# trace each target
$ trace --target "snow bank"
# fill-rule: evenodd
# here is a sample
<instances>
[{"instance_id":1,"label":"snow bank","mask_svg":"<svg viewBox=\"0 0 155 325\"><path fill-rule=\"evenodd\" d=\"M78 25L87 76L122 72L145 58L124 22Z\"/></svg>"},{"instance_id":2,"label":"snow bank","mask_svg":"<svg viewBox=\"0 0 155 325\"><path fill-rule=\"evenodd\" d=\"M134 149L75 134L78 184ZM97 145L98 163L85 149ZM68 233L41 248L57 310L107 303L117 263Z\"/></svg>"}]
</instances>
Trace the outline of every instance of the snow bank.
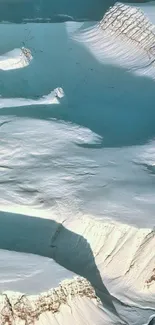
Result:
<instances>
[{"instance_id":1,"label":"snow bank","mask_svg":"<svg viewBox=\"0 0 155 325\"><path fill-rule=\"evenodd\" d=\"M121 3L117 3L108 10L99 24L85 30L79 29L79 33L73 33L72 37L74 40L82 42L89 48L91 52L100 62L104 63L106 61L114 65L119 65L128 69L137 74L149 76L155 78L154 58L155 52L155 27L145 13L139 7L132 7Z\"/></svg>"},{"instance_id":2,"label":"snow bank","mask_svg":"<svg viewBox=\"0 0 155 325\"><path fill-rule=\"evenodd\" d=\"M152 307L154 307L155 289L155 254L154 250L155 244L155 229L149 229L145 228L139 229L132 226L114 222L102 221L95 221L88 217L85 216L76 220L65 221L64 226L72 233L76 229L77 234L84 237L90 246L94 256L96 264L105 283L110 284L110 292L111 292L118 297L127 301L129 298L132 292L132 302L136 301L138 298L142 300L142 296L146 297L146 295L152 296ZM54 244L57 248L54 255L57 257L62 249L65 239L63 235L64 231L63 226L62 228L54 239ZM79 261L76 261L82 264L83 250L79 240L78 245L71 246L67 246L70 252L70 257L76 250L80 250ZM126 287L126 292L122 289Z\"/></svg>"},{"instance_id":3,"label":"snow bank","mask_svg":"<svg viewBox=\"0 0 155 325\"><path fill-rule=\"evenodd\" d=\"M23 68L29 65L33 58L33 57L30 50L26 48L22 47L21 49L15 49L5 54L0 56L0 69L3 70L11 70Z\"/></svg>"},{"instance_id":4,"label":"snow bank","mask_svg":"<svg viewBox=\"0 0 155 325\"><path fill-rule=\"evenodd\" d=\"M0 284L0 325L15 325L19 324L24 325L30 325L39 324L43 325L52 324L80 324L104 324L108 321L109 324L125 324L118 316L110 312L101 306L101 302L97 297L95 291L88 281L82 277L78 277L74 274L58 265L53 260L36 255L19 253L0 250L0 276L1 280ZM1 290L5 285L8 290ZM46 292L44 290L46 286Z\"/></svg>"},{"instance_id":5,"label":"snow bank","mask_svg":"<svg viewBox=\"0 0 155 325\"><path fill-rule=\"evenodd\" d=\"M44 105L59 104L59 100L64 97L64 93L62 88L56 88L55 90L51 92L47 95L43 96L38 99L17 98L4 98L0 97L0 109L4 108L13 107L31 106L34 105Z\"/></svg>"},{"instance_id":6,"label":"snow bank","mask_svg":"<svg viewBox=\"0 0 155 325\"><path fill-rule=\"evenodd\" d=\"M103 304L112 311L112 307L109 300L106 290L112 295L112 302L115 307L118 314L124 321L133 324L142 324L147 323L149 318L154 312L155 290L155 255L154 251L155 243L155 229L139 229L132 226L114 222L100 220L96 221L87 216L77 218L77 220L64 221L63 225L59 225L51 240L51 247L52 249L51 256L60 264L88 279L95 289ZM132 313L128 311L131 309Z\"/></svg>"}]
</instances>

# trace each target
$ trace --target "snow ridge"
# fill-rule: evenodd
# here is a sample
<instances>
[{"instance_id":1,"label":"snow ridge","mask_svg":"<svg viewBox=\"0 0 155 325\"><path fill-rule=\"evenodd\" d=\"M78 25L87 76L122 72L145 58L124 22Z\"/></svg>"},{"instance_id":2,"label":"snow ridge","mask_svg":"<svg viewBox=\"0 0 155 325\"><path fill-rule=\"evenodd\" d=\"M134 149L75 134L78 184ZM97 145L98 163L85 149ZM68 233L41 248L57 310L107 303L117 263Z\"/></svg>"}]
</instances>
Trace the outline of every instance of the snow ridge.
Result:
<instances>
[{"instance_id":1,"label":"snow ridge","mask_svg":"<svg viewBox=\"0 0 155 325\"><path fill-rule=\"evenodd\" d=\"M68 300L78 296L81 297L89 297L87 298L98 300L96 296L95 292L88 281L79 277L77 277L72 280L68 280L62 281L58 287L36 296L27 296L24 294L8 292L0 294L0 325L11 325L16 324L15 322L23 321L23 324L27 325L34 324L34 321L38 319L41 314L50 311L54 313L58 312L62 304L67 304Z\"/></svg>"},{"instance_id":2,"label":"snow ridge","mask_svg":"<svg viewBox=\"0 0 155 325\"><path fill-rule=\"evenodd\" d=\"M73 33L72 38L77 41L84 43L98 60L104 63L106 59L113 64L121 66L139 75L145 75L155 79L155 70L154 65L155 61L154 57L155 53L155 27L145 13L141 9L120 3L117 3L109 9L98 24L90 28L83 30L79 28L79 32Z\"/></svg>"}]
</instances>

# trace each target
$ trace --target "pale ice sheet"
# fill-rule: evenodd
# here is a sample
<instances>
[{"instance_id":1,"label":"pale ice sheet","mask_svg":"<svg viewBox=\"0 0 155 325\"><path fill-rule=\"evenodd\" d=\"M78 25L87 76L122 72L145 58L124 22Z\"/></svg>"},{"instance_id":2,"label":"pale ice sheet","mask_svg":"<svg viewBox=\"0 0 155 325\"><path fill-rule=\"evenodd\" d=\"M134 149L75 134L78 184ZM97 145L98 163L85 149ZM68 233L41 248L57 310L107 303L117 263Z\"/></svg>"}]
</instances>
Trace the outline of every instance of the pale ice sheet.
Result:
<instances>
[{"instance_id":1,"label":"pale ice sheet","mask_svg":"<svg viewBox=\"0 0 155 325\"><path fill-rule=\"evenodd\" d=\"M57 253L55 257L61 265L67 249L67 266L75 266L77 260L82 263L82 255L85 251L83 246L75 255L77 234L84 236L84 242L88 242L99 270L112 294L123 301L126 305L116 302L120 314L132 324L140 325L147 322L149 318L154 312L152 307L154 303L154 282L149 285L152 274L154 259L153 249L154 245L154 146L154 83L151 79L136 77L122 69L115 68L105 63L101 65L84 46L70 39L65 24L55 24L35 25L27 24L28 28L31 32L31 40L27 41L30 48L35 48L36 52L32 65L26 69L10 71L9 76L0 73L1 90L2 98L7 98L9 92L11 99L9 105L0 111L0 206L1 210L24 213L24 217L1 212L4 230L10 224L10 238L1 236L2 244L8 246L12 243L19 249L38 250L43 256L51 253L50 241L52 236L50 227L44 227L45 219L39 227L39 231L25 233L28 226L28 213L52 220L65 222L55 238L57 246ZM24 102L20 101L18 107L15 99L23 97L25 103L36 94L42 101L42 96L58 86L62 87L66 95L65 102L60 101L60 105L19 107ZM7 46L7 38L10 38L10 45L18 47L27 34L24 25L2 26L0 33L7 36L3 44L5 53ZM104 323L90 301L90 307L93 312L92 322ZM82 319L78 304L75 305L78 322ZM22 233L21 242L15 238L18 233ZM83 312L89 317L86 309L82 300ZM77 25L72 23L71 27L75 32ZM21 227L15 229L16 221ZM110 315L110 323L115 323ZM61 324L63 315L59 315ZM47 318L41 321L46 324ZM115 270L119 279L115 278ZM91 319L85 321L91 324ZM101 219L98 224L96 218ZM116 220L121 223L116 225ZM135 225L138 229L130 225ZM134 282L137 275L138 279Z\"/></svg>"},{"instance_id":2,"label":"pale ice sheet","mask_svg":"<svg viewBox=\"0 0 155 325\"><path fill-rule=\"evenodd\" d=\"M154 226L154 166L155 160L154 141L142 146L139 146L115 149L109 148L91 149L86 147L90 145L98 146L101 142L102 138L88 129L69 123L59 122L55 120L45 121L10 117L9 119L1 119L2 126L0 130L1 138L0 148L1 152L0 161L1 177L0 181L1 203L1 209L10 210L20 207L19 211L25 208L32 210L42 210L42 214L46 213L49 215L65 218L72 217L81 214L89 214L104 218L110 218L131 224L142 226L150 227Z\"/></svg>"}]
</instances>

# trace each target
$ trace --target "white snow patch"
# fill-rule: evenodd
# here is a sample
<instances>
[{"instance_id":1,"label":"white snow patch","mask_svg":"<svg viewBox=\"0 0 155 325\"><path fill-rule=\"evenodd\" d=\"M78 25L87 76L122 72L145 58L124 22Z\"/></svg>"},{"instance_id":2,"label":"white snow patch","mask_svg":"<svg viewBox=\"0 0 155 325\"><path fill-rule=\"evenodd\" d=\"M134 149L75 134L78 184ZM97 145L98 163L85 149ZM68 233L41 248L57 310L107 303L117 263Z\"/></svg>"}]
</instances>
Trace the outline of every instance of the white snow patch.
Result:
<instances>
[{"instance_id":1,"label":"white snow patch","mask_svg":"<svg viewBox=\"0 0 155 325\"><path fill-rule=\"evenodd\" d=\"M6 70L11 70L23 68L29 65L33 58L33 57L30 50L26 48L22 47L21 49L15 49L0 56L0 69L3 70L8 71Z\"/></svg>"},{"instance_id":2,"label":"white snow patch","mask_svg":"<svg viewBox=\"0 0 155 325\"><path fill-rule=\"evenodd\" d=\"M89 49L96 59L103 63L108 63L124 67L138 75L144 75L155 79L155 27L141 9L120 3L117 3L107 11L100 23L96 24L92 27L74 32L74 30L67 28L67 30L73 40L83 43L85 47Z\"/></svg>"},{"instance_id":3,"label":"white snow patch","mask_svg":"<svg viewBox=\"0 0 155 325\"><path fill-rule=\"evenodd\" d=\"M6 108L11 107L9 108L16 107L28 106L37 105L45 105L58 104L60 103L59 99L63 98L65 96L64 92L62 88L57 88L53 91L52 91L47 95L43 96L38 99L17 98L6 98L0 97L0 109Z\"/></svg>"}]
</instances>

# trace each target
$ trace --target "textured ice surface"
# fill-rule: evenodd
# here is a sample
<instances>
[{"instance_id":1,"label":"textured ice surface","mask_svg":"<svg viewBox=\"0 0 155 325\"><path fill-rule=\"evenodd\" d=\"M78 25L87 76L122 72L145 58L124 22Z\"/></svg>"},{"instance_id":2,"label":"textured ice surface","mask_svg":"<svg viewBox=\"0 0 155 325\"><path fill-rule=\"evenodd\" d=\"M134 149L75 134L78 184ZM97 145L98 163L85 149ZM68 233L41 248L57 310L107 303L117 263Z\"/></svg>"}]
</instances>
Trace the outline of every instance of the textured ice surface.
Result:
<instances>
[{"instance_id":1,"label":"textured ice surface","mask_svg":"<svg viewBox=\"0 0 155 325\"><path fill-rule=\"evenodd\" d=\"M134 7L116 4L104 17L101 23L96 26L96 22L73 22L50 24L1 24L0 34L1 40L1 55L22 47L29 48L33 56L33 61L24 69L13 69L6 71L0 70L0 105L0 244L1 251L0 258L0 291L10 290L7 295L2 294L1 313L4 324L10 321L15 324L27 325L25 316L34 320L34 313L36 324L68 324L129 324L140 325L154 322L154 271L155 265L154 246L155 242L154 227L155 123L153 65L152 59L154 52L154 5L143 5L140 12ZM105 58L99 59L96 50L102 42L101 53L106 48L102 38L105 28L114 41L113 46L119 50L119 61L115 51L111 60ZM57 300L55 292L56 314L53 308L53 289L56 285L61 294L59 283L64 279L69 283L70 293L63 286L62 295L63 299ZM134 34L134 45L126 39L129 32L123 32L121 24L125 25L126 17ZM136 69L142 70L148 63L151 68L151 74L134 74ZM80 276L80 291L75 279L72 283L73 274ZM25 294L33 299L31 307L27 302ZM23 292L24 295L19 302L19 294L14 291ZM94 296L94 291L101 300L102 306ZM80 34L85 42L76 42ZM92 39L93 32L94 49L88 35ZM43 300L39 298L44 291ZM35 312L38 305L39 315ZM13 309L17 319L13 318ZM95 36L100 38L99 43ZM105 14L101 9L100 14ZM116 18L113 23L114 14Z\"/></svg>"},{"instance_id":2,"label":"textured ice surface","mask_svg":"<svg viewBox=\"0 0 155 325\"><path fill-rule=\"evenodd\" d=\"M23 47L20 49L15 49L11 51L2 55L0 55L0 69L5 71L10 70L18 69L26 67L29 65L33 58L30 50Z\"/></svg>"},{"instance_id":3,"label":"textured ice surface","mask_svg":"<svg viewBox=\"0 0 155 325\"><path fill-rule=\"evenodd\" d=\"M117 3L108 10L101 21L94 26L87 29L79 30L79 32L71 34L74 39L83 43L100 62L104 64L106 60L110 64L116 65L115 64L126 68L136 74L150 77L154 79L155 77L155 27L153 23L155 22L155 13L151 16L154 18L152 23L149 17L149 12L139 9L141 8L133 7L121 3Z\"/></svg>"}]
</instances>

